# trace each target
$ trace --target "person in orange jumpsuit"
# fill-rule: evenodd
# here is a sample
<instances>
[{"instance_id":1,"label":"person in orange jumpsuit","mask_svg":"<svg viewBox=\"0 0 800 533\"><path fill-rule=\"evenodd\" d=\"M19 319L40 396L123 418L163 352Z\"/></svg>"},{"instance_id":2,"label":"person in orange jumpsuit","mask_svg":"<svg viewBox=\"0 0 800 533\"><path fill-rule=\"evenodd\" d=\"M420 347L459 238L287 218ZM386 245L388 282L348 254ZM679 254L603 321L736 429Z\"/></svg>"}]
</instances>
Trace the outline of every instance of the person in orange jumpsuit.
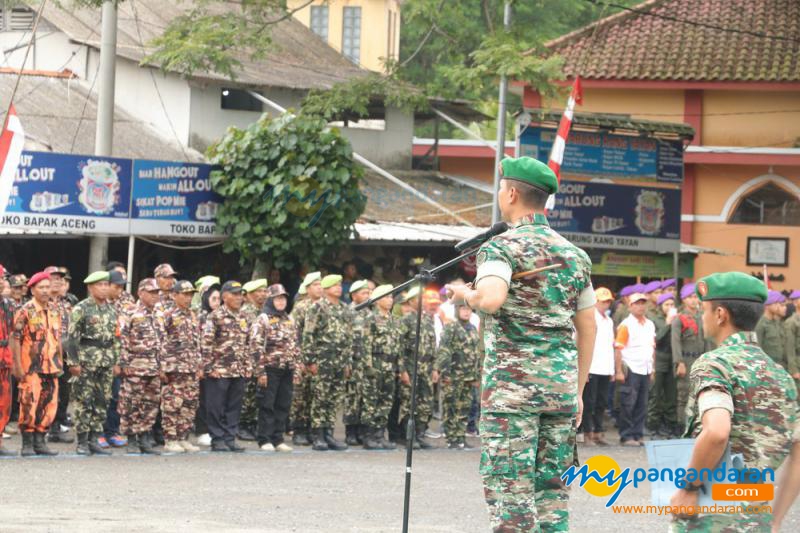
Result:
<instances>
[{"instance_id":1,"label":"person in orange jumpsuit","mask_svg":"<svg viewBox=\"0 0 800 533\"><path fill-rule=\"evenodd\" d=\"M63 371L63 358L60 339L61 333L61 323L60 316L56 308L50 304L50 282L48 272L36 273L28 282L33 298L16 311L11 345L14 358L14 373L19 381L20 416L18 424L23 441L21 455L57 455L46 444L46 434L55 417L58 399L58 377Z\"/></svg>"},{"instance_id":2,"label":"person in orange jumpsuit","mask_svg":"<svg viewBox=\"0 0 800 533\"><path fill-rule=\"evenodd\" d=\"M0 296L0 456L11 456L17 454L3 447L2 442L2 435L10 418L12 405L11 380L13 360L9 345L9 335L13 326L13 319L12 302L7 298ZM0 277L4 277L6 273L2 265L0 265Z\"/></svg>"}]
</instances>

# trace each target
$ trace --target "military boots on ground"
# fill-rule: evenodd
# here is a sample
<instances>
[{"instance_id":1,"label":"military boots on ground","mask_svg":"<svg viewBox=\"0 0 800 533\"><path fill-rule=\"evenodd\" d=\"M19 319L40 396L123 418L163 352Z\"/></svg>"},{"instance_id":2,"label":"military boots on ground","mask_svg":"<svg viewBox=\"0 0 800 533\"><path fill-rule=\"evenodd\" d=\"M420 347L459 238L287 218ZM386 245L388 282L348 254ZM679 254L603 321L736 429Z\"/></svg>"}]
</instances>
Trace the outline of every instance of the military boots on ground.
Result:
<instances>
[{"instance_id":1,"label":"military boots on ground","mask_svg":"<svg viewBox=\"0 0 800 533\"><path fill-rule=\"evenodd\" d=\"M151 440L149 432L143 432L138 435L138 439L139 449L142 454L160 455L160 452L154 449L154 444Z\"/></svg>"},{"instance_id":2,"label":"military boots on ground","mask_svg":"<svg viewBox=\"0 0 800 533\"><path fill-rule=\"evenodd\" d=\"M381 441L381 437L379 433L380 430L376 428L371 428L365 432L364 449L373 450L384 449Z\"/></svg>"},{"instance_id":3,"label":"military boots on ground","mask_svg":"<svg viewBox=\"0 0 800 533\"><path fill-rule=\"evenodd\" d=\"M312 449L316 451L326 451L330 449L326 441L325 434L325 430L321 428L317 428L313 430L313 438Z\"/></svg>"},{"instance_id":4,"label":"military boots on ground","mask_svg":"<svg viewBox=\"0 0 800 533\"><path fill-rule=\"evenodd\" d=\"M58 455L58 452L49 449L46 442L46 432L37 432L33 434L33 449L36 455L53 456Z\"/></svg>"},{"instance_id":5,"label":"military boots on ground","mask_svg":"<svg viewBox=\"0 0 800 533\"><path fill-rule=\"evenodd\" d=\"M33 438L34 434L30 432L22 432L22 441L21 456L26 457L32 456L36 455L33 445Z\"/></svg>"},{"instance_id":6,"label":"military boots on ground","mask_svg":"<svg viewBox=\"0 0 800 533\"><path fill-rule=\"evenodd\" d=\"M330 428L324 428L324 438L330 450L341 451L348 449L348 445L334 438L333 434L333 430Z\"/></svg>"},{"instance_id":7,"label":"military boots on ground","mask_svg":"<svg viewBox=\"0 0 800 533\"><path fill-rule=\"evenodd\" d=\"M90 455L90 452L88 444L89 432L77 433L77 438L76 455Z\"/></svg>"}]
</instances>

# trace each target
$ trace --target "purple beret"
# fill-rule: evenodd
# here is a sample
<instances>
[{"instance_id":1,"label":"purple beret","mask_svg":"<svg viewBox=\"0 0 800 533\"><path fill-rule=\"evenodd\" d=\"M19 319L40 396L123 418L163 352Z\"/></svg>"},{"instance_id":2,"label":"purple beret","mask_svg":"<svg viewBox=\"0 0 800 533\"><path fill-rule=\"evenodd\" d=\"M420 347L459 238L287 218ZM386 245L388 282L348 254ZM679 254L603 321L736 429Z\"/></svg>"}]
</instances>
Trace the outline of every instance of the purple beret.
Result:
<instances>
[{"instance_id":1,"label":"purple beret","mask_svg":"<svg viewBox=\"0 0 800 533\"><path fill-rule=\"evenodd\" d=\"M800 298L800 290L795 290L790 294L789 298L793 300Z\"/></svg>"},{"instance_id":2,"label":"purple beret","mask_svg":"<svg viewBox=\"0 0 800 533\"><path fill-rule=\"evenodd\" d=\"M645 284L643 292L646 294L648 294L660 289L661 289L661 282L659 281L652 281L652 282Z\"/></svg>"},{"instance_id":3,"label":"purple beret","mask_svg":"<svg viewBox=\"0 0 800 533\"><path fill-rule=\"evenodd\" d=\"M772 304L785 302L786 298L781 292L772 290L768 290L768 297L766 301L765 300L765 305L770 305Z\"/></svg>"},{"instance_id":4,"label":"purple beret","mask_svg":"<svg viewBox=\"0 0 800 533\"><path fill-rule=\"evenodd\" d=\"M694 294L696 285L694 284L696 283L691 283L684 285L681 289L680 293L680 297L682 300Z\"/></svg>"},{"instance_id":5,"label":"purple beret","mask_svg":"<svg viewBox=\"0 0 800 533\"><path fill-rule=\"evenodd\" d=\"M670 287L676 286L676 279L672 278L666 280L661 283L661 289L666 289Z\"/></svg>"},{"instance_id":6,"label":"purple beret","mask_svg":"<svg viewBox=\"0 0 800 533\"><path fill-rule=\"evenodd\" d=\"M630 296L634 292L634 286L630 285L632 286L627 286L622 288L619 293L619 296L622 297Z\"/></svg>"},{"instance_id":7,"label":"purple beret","mask_svg":"<svg viewBox=\"0 0 800 533\"><path fill-rule=\"evenodd\" d=\"M638 283L631 286L632 290L632 294L637 292L640 293L644 292L645 288L645 284Z\"/></svg>"},{"instance_id":8,"label":"purple beret","mask_svg":"<svg viewBox=\"0 0 800 533\"><path fill-rule=\"evenodd\" d=\"M673 295L669 293L665 293L665 294L660 295L657 300L657 305L661 305L665 302L669 300L674 300L675 299Z\"/></svg>"}]
</instances>

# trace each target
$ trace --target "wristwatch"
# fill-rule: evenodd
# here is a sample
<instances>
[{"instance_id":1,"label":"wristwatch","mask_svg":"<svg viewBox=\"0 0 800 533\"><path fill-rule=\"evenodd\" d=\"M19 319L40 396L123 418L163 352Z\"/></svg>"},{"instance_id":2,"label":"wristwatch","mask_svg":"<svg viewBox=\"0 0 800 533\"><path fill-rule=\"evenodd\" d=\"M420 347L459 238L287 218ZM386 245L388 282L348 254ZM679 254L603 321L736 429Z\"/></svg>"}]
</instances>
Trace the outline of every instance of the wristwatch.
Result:
<instances>
[{"instance_id":1,"label":"wristwatch","mask_svg":"<svg viewBox=\"0 0 800 533\"><path fill-rule=\"evenodd\" d=\"M697 492L701 490L705 492L703 484L697 485L692 485L691 483L687 483L685 488L684 489L685 491L690 492Z\"/></svg>"}]
</instances>

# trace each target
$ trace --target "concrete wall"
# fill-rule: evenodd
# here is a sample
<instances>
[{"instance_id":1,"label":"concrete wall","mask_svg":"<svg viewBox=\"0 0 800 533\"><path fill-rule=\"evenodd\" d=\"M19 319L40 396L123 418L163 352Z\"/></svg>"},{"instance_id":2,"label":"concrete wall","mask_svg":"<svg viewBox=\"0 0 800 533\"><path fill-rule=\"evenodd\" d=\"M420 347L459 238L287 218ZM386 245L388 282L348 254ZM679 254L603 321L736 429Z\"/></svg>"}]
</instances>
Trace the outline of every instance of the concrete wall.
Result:
<instances>
[{"instance_id":1,"label":"concrete wall","mask_svg":"<svg viewBox=\"0 0 800 533\"><path fill-rule=\"evenodd\" d=\"M365 68L375 71L384 71L381 58L397 58L399 52L400 34L400 2L396 0L316 0L310 5L320 5L327 3L329 8L328 31L328 44L338 51L342 49L343 7L354 6L361 6L361 35L360 64ZM311 6L307 6L293 14L295 18L309 28ZM287 5L291 8L295 8L305 4L307 0L289 0Z\"/></svg>"},{"instance_id":2,"label":"concrete wall","mask_svg":"<svg viewBox=\"0 0 800 533\"><path fill-rule=\"evenodd\" d=\"M629 90L623 91L611 89L593 89L584 89L583 104L575 108L577 112L588 112L628 114L641 119L670 122L683 122L684 94L682 90ZM544 101L544 106L559 110L566 105L566 96Z\"/></svg>"},{"instance_id":3,"label":"concrete wall","mask_svg":"<svg viewBox=\"0 0 800 533\"><path fill-rule=\"evenodd\" d=\"M731 146L771 146L792 147L800 135L800 113L787 113L786 110L800 110L800 92L713 91L703 91L702 143L706 145Z\"/></svg>"},{"instance_id":4,"label":"concrete wall","mask_svg":"<svg viewBox=\"0 0 800 533\"><path fill-rule=\"evenodd\" d=\"M66 35L43 21L37 30L36 37L24 66L24 69L57 71L70 70L80 77L86 79L86 47L79 44L71 43ZM0 32L0 49L4 50L19 47L3 56L2 67L21 68L30 34L29 32L15 31Z\"/></svg>"}]
</instances>

